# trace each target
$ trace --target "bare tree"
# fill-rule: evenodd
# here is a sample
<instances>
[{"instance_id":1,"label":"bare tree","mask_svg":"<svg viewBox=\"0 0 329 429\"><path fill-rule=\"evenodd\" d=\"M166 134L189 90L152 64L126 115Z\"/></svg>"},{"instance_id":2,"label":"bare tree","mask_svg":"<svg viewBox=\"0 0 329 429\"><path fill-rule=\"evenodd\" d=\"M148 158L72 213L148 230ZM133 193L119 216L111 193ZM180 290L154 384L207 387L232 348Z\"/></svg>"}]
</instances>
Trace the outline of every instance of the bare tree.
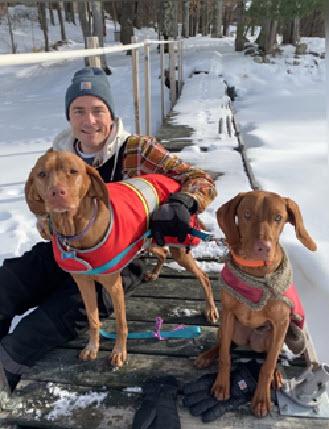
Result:
<instances>
[{"instance_id":1,"label":"bare tree","mask_svg":"<svg viewBox=\"0 0 329 429\"><path fill-rule=\"evenodd\" d=\"M53 5L51 1L49 3L49 16L51 25L53 25L54 27L55 23L53 9Z\"/></svg>"},{"instance_id":2,"label":"bare tree","mask_svg":"<svg viewBox=\"0 0 329 429\"><path fill-rule=\"evenodd\" d=\"M93 36L98 38L100 48L104 46L103 29L104 22L103 11L103 1L99 0L94 0L91 4L92 8L93 24ZM103 70L108 72L109 70L107 66L107 64L106 55L101 55L101 62Z\"/></svg>"},{"instance_id":3,"label":"bare tree","mask_svg":"<svg viewBox=\"0 0 329 429\"><path fill-rule=\"evenodd\" d=\"M62 2L58 2L57 4L57 8L58 20L60 25L61 31L61 39L62 41L66 41L66 37L65 24L63 19L62 10Z\"/></svg>"},{"instance_id":4,"label":"bare tree","mask_svg":"<svg viewBox=\"0 0 329 429\"><path fill-rule=\"evenodd\" d=\"M244 41L245 43L244 34L244 16L245 0L238 0L237 7L237 36L235 40L235 50L238 51L242 51L244 47Z\"/></svg>"},{"instance_id":5,"label":"bare tree","mask_svg":"<svg viewBox=\"0 0 329 429\"><path fill-rule=\"evenodd\" d=\"M49 41L48 28L48 24L46 16L46 4L43 2L39 2L40 12L41 25L41 29L43 30L45 42L45 50L47 53L50 49L49 48Z\"/></svg>"},{"instance_id":6,"label":"bare tree","mask_svg":"<svg viewBox=\"0 0 329 429\"><path fill-rule=\"evenodd\" d=\"M222 37L222 14L223 4L222 0L214 0L214 4L213 17L214 17L213 22L213 28L212 37L214 37L218 38Z\"/></svg>"},{"instance_id":7,"label":"bare tree","mask_svg":"<svg viewBox=\"0 0 329 429\"><path fill-rule=\"evenodd\" d=\"M5 4L4 6L6 10L7 19L8 23L8 28L11 41L12 53L15 54L16 54L17 50L17 43L14 42L13 32L12 27L12 21L11 16L8 9L8 4Z\"/></svg>"},{"instance_id":8,"label":"bare tree","mask_svg":"<svg viewBox=\"0 0 329 429\"><path fill-rule=\"evenodd\" d=\"M186 38L190 37L189 36L189 13L190 15L189 6L189 0L183 0L182 11L182 36Z\"/></svg>"}]
</instances>

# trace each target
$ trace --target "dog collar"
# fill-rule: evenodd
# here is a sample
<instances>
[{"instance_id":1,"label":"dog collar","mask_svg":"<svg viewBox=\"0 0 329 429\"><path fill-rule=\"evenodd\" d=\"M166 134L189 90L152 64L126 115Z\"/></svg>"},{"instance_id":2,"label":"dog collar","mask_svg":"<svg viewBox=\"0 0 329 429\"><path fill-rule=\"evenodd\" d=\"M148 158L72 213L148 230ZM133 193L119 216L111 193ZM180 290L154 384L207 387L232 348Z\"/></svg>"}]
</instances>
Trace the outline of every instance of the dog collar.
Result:
<instances>
[{"instance_id":1,"label":"dog collar","mask_svg":"<svg viewBox=\"0 0 329 429\"><path fill-rule=\"evenodd\" d=\"M86 227L78 234L74 236L65 236L55 231L54 232L57 237L61 243L68 243L79 239L88 232L95 220L98 212L98 203L96 199L94 199L94 212L92 217Z\"/></svg>"},{"instance_id":2,"label":"dog collar","mask_svg":"<svg viewBox=\"0 0 329 429\"><path fill-rule=\"evenodd\" d=\"M247 267L260 267L269 266L271 265L271 261L268 262L266 261L259 260L257 261L240 258L235 255L232 249L231 248L230 252L234 260L241 265Z\"/></svg>"}]
</instances>

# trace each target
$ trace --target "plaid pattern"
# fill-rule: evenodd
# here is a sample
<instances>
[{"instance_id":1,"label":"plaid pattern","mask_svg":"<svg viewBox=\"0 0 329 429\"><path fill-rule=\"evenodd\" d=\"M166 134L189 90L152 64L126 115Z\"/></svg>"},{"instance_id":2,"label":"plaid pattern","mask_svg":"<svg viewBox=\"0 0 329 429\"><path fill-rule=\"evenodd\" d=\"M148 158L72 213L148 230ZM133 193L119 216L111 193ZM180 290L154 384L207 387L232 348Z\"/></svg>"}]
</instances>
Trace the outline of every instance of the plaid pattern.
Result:
<instances>
[{"instance_id":1,"label":"plaid pattern","mask_svg":"<svg viewBox=\"0 0 329 429\"><path fill-rule=\"evenodd\" d=\"M189 194L198 201L199 212L205 211L205 209L216 196L217 192L213 181L207 173L184 162L175 155L170 155L168 151L156 141L153 137L139 136L132 135L127 141L123 159L123 166L124 178L129 178L140 175L153 174L163 174L181 183L181 191Z\"/></svg>"}]
</instances>

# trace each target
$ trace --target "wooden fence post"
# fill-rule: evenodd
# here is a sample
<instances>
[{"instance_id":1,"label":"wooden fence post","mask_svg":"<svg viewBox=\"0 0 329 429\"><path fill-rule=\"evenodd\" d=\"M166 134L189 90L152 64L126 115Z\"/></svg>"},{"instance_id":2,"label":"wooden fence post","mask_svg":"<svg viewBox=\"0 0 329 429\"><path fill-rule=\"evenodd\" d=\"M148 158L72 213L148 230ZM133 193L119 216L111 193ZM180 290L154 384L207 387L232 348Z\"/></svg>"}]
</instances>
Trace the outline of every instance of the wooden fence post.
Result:
<instances>
[{"instance_id":1,"label":"wooden fence post","mask_svg":"<svg viewBox=\"0 0 329 429\"><path fill-rule=\"evenodd\" d=\"M182 75L182 40L179 38L177 42L177 57L178 75L178 96L182 95L181 94L182 86L182 80L183 82Z\"/></svg>"},{"instance_id":2,"label":"wooden fence post","mask_svg":"<svg viewBox=\"0 0 329 429\"><path fill-rule=\"evenodd\" d=\"M144 99L145 105L145 134L149 136L151 136L152 131L151 130L151 97L150 74L150 64L149 57L150 47L148 43L147 42L147 38L145 38L144 51L144 77L145 97L144 95L145 101Z\"/></svg>"},{"instance_id":3,"label":"wooden fence post","mask_svg":"<svg viewBox=\"0 0 329 429\"><path fill-rule=\"evenodd\" d=\"M140 107L140 97L139 74L139 51L137 47L136 49L132 49L132 69L133 91L133 96L135 116L135 130L136 134L141 135L141 130ZM131 40L133 44L138 42L137 37L133 36Z\"/></svg>"},{"instance_id":4,"label":"wooden fence post","mask_svg":"<svg viewBox=\"0 0 329 429\"><path fill-rule=\"evenodd\" d=\"M173 107L176 102L176 77L175 68L174 39L169 37L168 41L172 43L169 43L169 70L170 90L170 96L171 108Z\"/></svg>"},{"instance_id":5,"label":"wooden fence post","mask_svg":"<svg viewBox=\"0 0 329 429\"><path fill-rule=\"evenodd\" d=\"M94 49L99 48L99 42L98 37L86 37L86 45L87 49ZM96 67L101 68L101 63L100 58L98 55L94 55L90 57L89 58L89 62L91 67Z\"/></svg>"},{"instance_id":6,"label":"wooden fence post","mask_svg":"<svg viewBox=\"0 0 329 429\"><path fill-rule=\"evenodd\" d=\"M165 119L165 85L164 66L164 43L160 43L160 66L161 86L161 124L163 124ZM164 42L164 38L162 35L160 39L160 40Z\"/></svg>"}]
</instances>

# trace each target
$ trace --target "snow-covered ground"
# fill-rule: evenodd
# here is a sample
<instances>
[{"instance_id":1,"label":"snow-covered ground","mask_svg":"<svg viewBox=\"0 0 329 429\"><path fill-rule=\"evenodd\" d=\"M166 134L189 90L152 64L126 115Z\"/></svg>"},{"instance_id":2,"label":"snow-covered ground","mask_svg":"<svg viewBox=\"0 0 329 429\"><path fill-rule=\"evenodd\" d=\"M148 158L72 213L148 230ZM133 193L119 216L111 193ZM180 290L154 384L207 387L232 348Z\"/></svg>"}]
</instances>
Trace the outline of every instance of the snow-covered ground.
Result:
<instances>
[{"instance_id":1,"label":"snow-covered ground","mask_svg":"<svg viewBox=\"0 0 329 429\"><path fill-rule=\"evenodd\" d=\"M223 114L224 88L220 75L231 85L235 86L238 96L233 104L255 176L263 188L294 199L299 204L307 230L319 246L315 254L309 251L297 240L292 226L286 226L281 243L287 248L294 267L294 279L306 311L308 323L320 360L329 362L329 348L326 331L329 321L329 250L328 151L325 114L325 60L309 54L294 59L292 46L286 46L282 55L272 59L269 64L256 64L250 56L234 52L234 38L214 39L197 37L184 40L184 74L185 84L181 98L174 109L178 112L177 122L193 127L195 146L186 148L181 154L182 158L203 168L226 173L216 181L218 196L202 216L208 227L217 236L221 235L216 222L215 212L219 206L239 192L251 189L244 173L239 153L233 149L238 142L227 134L218 135L218 119ZM50 146L55 135L68 125L64 113L64 94L74 72L85 64L82 59L20 66L0 67L1 90L0 103L0 263L7 257L20 255L39 240L34 218L29 212L24 199L24 183L35 160ZM131 67L131 58L124 53L115 53L106 57L113 73L109 78L116 106L116 115L122 117L127 130L134 132ZM160 99L159 56L156 52L156 46L151 47L152 108L152 134L160 127ZM30 24L19 27L16 35L19 52L26 52L34 46L42 46L42 33ZM71 43L61 49L80 49L83 45L80 28L71 24L65 27ZM9 53L6 25L0 26L0 53ZM195 254L220 254L221 250L213 243L201 245ZM305 40L313 51L325 52L324 39ZM108 21L107 45L115 44L113 35L114 25ZM57 29L50 27L50 37L53 43L60 39ZM210 74L199 74L189 78L193 70L206 71ZM219 264L206 265L205 269L219 269ZM152 34L152 30L139 31L137 35ZM141 76L141 96L143 104L143 76ZM209 147L207 152L201 151L200 147ZM168 111L168 92L166 88L167 106ZM294 66L294 60L301 63Z\"/></svg>"}]
</instances>

